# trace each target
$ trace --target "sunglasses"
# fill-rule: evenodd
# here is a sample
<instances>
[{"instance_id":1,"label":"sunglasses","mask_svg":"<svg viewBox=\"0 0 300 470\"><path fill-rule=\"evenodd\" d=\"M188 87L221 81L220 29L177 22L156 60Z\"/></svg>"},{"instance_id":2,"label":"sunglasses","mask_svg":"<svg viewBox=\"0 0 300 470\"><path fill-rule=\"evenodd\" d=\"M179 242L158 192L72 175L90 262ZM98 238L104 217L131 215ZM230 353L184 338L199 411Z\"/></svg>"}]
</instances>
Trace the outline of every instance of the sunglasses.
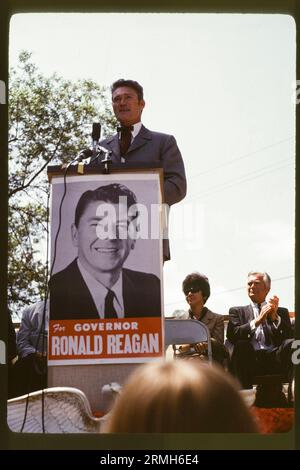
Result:
<instances>
[{"instance_id":1,"label":"sunglasses","mask_svg":"<svg viewBox=\"0 0 300 470\"><path fill-rule=\"evenodd\" d=\"M186 287L183 291L186 297L189 293L195 293L200 292L201 289L199 287L193 286L189 286L191 287Z\"/></svg>"}]
</instances>

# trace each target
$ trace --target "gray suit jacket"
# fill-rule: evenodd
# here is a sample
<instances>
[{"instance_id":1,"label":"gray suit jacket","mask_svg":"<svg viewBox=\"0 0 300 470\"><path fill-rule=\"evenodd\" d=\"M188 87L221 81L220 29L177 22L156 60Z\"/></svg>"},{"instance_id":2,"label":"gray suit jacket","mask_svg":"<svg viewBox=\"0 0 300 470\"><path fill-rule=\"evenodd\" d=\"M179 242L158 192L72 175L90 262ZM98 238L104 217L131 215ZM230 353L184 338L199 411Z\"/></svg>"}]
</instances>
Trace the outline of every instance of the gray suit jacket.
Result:
<instances>
[{"instance_id":1,"label":"gray suit jacket","mask_svg":"<svg viewBox=\"0 0 300 470\"><path fill-rule=\"evenodd\" d=\"M127 152L125 157L127 161L131 163L154 162L162 163L164 172L164 185L165 201L169 206L183 199L186 194L186 179L184 166L181 154L174 137L163 133L151 131L142 126L140 131L132 143ZM101 141L100 145L112 151L112 159L113 163L120 163L121 159L119 145L118 134Z\"/></svg>"},{"instance_id":2,"label":"gray suit jacket","mask_svg":"<svg viewBox=\"0 0 300 470\"><path fill-rule=\"evenodd\" d=\"M44 312L44 301L40 301L32 305L26 307L23 311L19 330L17 334L17 348L19 356L22 358L37 351L42 352L47 352L48 329L49 315L49 306L48 302L46 303L45 316L43 320Z\"/></svg>"},{"instance_id":3,"label":"gray suit jacket","mask_svg":"<svg viewBox=\"0 0 300 470\"><path fill-rule=\"evenodd\" d=\"M164 175L164 194L165 202L170 206L178 202L184 198L186 194L186 178L183 160L175 139L173 136L162 133L151 131L143 126L129 148L125 156L126 161L137 164L145 162L156 162L163 165ZM118 136L117 134L101 141L100 145L106 148L112 152L111 156L113 163L120 164L121 159ZM169 260L170 256L168 239L164 240L164 258Z\"/></svg>"},{"instance_id":4,"label":"gray suit jacket","mask_svg":"<svg viewBox=\"0 0 300 470\"><path fill-rule=\"evenodd\" d=\"M203 307L203 309L199 320L207 326L209 330L211 338L213 338L219 343L223 345L224 341L224 322L223 315L217 314L213 312L206 307ZM192 313L191 310L189 310L189 314L191 317Z\"/></svg>"}]
</instances>

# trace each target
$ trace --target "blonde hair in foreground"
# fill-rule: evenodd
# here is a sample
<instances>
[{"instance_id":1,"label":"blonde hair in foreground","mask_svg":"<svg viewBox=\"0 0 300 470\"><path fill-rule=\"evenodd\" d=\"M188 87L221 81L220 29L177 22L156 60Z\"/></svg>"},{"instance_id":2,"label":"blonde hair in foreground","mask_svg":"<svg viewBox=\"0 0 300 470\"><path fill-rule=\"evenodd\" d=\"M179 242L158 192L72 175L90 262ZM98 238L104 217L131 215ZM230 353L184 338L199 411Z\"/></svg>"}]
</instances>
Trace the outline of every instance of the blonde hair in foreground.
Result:
<instances>
[{"instance_id":1,"label":"blonde hair in foreground","mask_svg":"<svg viewBox=\"0 0 300 470\"><path fill-rule=\"evenodd\" d=\"M239 393L236 383L231 377L218 367L197 361L189 361L179 361L155 362L141 366L132 374L111 411L104 432L119 433L135 433L218 432L222 433L231 432L256 432L257 429L247 407Z\"/></svg>"}]
</instances>

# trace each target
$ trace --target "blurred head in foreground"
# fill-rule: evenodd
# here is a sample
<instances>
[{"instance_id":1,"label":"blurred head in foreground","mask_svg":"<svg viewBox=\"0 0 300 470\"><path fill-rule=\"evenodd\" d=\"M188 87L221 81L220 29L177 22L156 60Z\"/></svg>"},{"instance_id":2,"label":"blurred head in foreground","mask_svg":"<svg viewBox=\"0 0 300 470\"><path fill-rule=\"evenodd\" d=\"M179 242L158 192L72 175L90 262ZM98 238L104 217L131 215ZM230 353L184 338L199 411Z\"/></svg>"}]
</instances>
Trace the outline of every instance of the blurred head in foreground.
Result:
<instances>
[{"instance_id":1,"label":"blurred head in foreground","mask_svg":"<svg viewBox=\"0 0 300 470\"><path fill-rule=\"evenodd\" d=\"M155 362L141 366L132 374L116 402L109 416L104 432L117 433L130 433L215 432L225 433L234 432L257 432L256 426L245 403L239 393L237 385L232 378L219 368L200 361L179 361Z\"/></svg>"}]
</instances>

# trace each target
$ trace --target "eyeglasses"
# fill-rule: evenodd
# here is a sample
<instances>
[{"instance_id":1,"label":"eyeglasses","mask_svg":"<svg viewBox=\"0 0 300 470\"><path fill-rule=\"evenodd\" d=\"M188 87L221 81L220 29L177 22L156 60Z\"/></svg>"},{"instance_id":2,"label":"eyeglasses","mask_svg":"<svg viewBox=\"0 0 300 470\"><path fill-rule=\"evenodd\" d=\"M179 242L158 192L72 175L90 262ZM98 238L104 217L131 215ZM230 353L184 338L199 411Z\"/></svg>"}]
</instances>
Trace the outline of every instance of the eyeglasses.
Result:
<instances>
[{"instance_id":1,"label":"eyeglasses","mask_svg":"<svg viewBox=\"0 0 300 470\"><path fill-rule=\"evenodd\" d=\"M189 293L195 293L200 292L201 289L199 287L193 286L188 286L190 287L186 287L183 291L186 297Z\"/></svg>"}]
</instances>

